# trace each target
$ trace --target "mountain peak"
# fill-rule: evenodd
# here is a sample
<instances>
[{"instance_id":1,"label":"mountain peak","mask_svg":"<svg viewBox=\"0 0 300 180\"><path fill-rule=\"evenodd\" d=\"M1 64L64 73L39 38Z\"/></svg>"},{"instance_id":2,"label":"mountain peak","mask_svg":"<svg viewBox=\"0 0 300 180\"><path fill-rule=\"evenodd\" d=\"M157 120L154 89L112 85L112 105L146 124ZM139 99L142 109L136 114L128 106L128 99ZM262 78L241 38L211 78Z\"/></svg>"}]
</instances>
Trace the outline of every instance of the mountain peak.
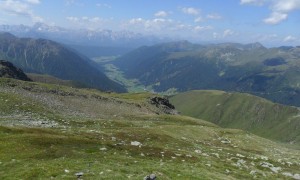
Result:
<instances>
[{"instance_id":1,"label":"mountain peak","mask_svg":"<svg viewBox=\"0 0 300 180\"><path fill-rule=\"evenodd\" d=\"M143 35L143 34L130 31L116 31L105 29L97 29L79 28L75 28L71 29L58 26L50 25L40 22L33 25L34 26L16 25L0 25L0 31L9 32L19 37L34 38L44 38L59 42L65 44L72 44L94 46L105 46L128 47L139 47L143 45L152 45L158 43L165 42L168 38L160 38L153 35Z\"/></svg>"},{"instance_id":2,"label":"mountain peak","mask_svg":"<svg viewBox=\"0 0 300 180\"><path fill-rule=\"evenodd\" d=\"M245 46L252 49L256 49L265 48L261 43L257 42L253 43L252 43L245 45Z\"/></svg>"},{"instance_id":3,"label":"mountain peak","mask_svg":"<svg viewBox=\"0 0 300 180\"><path fill-rule=\"evenodd\" d=\"M183 41L179 41L164 43L152 46L155 47L160 47L165 51L175 52L180 51L186 51L193 50L196 45L186 40L181 40Z\"/></svg>"}]
</instances>

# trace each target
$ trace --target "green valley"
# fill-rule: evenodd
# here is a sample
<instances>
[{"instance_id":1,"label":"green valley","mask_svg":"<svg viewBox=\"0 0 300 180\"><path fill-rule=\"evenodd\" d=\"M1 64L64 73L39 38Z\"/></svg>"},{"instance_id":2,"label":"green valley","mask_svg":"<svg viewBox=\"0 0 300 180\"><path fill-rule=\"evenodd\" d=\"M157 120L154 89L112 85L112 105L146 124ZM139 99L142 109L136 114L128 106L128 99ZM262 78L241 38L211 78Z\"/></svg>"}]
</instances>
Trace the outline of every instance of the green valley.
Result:
<instances>
[{"instance_id":1,"label":"green valley","mask_svg":"<svg viewBox=\"0 0 300 180\"><path fill-rule=\"evenodd\" d=\"M181 41L177 42L173 42L141 47L116 59L113 63L117 68L123 72L126 78L132 79L136 79L145 86L150 86L157 92L164 92L171 89L175 89L180 92L191 90L206 89L214 89L228 91L244 92L263 97L275 102L290 105L299 106L300 98L299 90L300 86L299 69L299 47L289 47L267 48L258 43L247 44L227 43L202 45L198 44L194 44L187 41Z\"/></svg>"}]
</instances>

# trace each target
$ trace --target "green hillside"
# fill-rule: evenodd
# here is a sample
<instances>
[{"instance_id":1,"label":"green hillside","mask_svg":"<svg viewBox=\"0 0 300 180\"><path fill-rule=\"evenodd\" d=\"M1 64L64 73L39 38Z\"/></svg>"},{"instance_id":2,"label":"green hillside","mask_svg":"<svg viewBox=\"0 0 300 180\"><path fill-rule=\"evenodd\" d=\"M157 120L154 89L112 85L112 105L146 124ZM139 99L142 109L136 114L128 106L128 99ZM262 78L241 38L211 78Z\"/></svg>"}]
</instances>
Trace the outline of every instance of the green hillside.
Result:
<instances>
[{"instance_id":1,"label":"green hillside","mask_svg":"<svg viewBox=\"0 0 300 180\"><path fill-rule=\"evenodd\" d=\"M300 161L299 150L293 149L298 147L285 144L279 144L240 130L224 129L206 121L179 115L167 115L161 105L150 103L149 99L155 95L146 93L134 94L123 94L105 93L95 90L79 89L63 86L22 81L0 78L0 178L5 179L76 179L76 173L83 172L82 179L141 179L152 172L160 179L250 179L254 178L263 179L276 179L295 178L299 177Z\"/></svg>"},{"instance_id":2,"label":"green hillside","mask_svg":"<svg viewBox=\"0 0 300 180\"><path fill-rule=\"evenodd\" d=\"M79 82L87 86L108 91L124 92L126 91L124 87L108 78L101 72L97 68L92 65L92 61L77 54L76 52L72 51L60 44L49 40L43 39L18 38L8 33L0 33L0 59L4 59L11 62L16 66L20 68L27 73L47 74L64 80L71 80Z\"/></svg>"},{"instance_id":3,"label":"green hillside","mask_svg":"<svg viewBox=\"0 0 300 180\"><path fill-rule=\"evenodd\" d=\"M295 143L300 143L300 112L298 108L274 103L265 99L251 95L242 93L229 93L221 91L202 91L191 91L183 93L180 93L170 98L170 101L175 105L176 109L184 115L204 119L219 125L222 127L242 129L264 137L286 142Z\"/></svg>"},{"instance_id":4,"label":"green hillside","mask_svg":"<svg viewBox=\"0 0 300 180\"><path fill-rule=\"evenodd\" d=\"M27 73L27 75L32 81L44 83L51 84L61 85L73 87L82 88L88 88L88 86L83 84L84 83L77 82L79 81L64 80L48 75L43 74Z\"/></svg>"},{"instance_id":5,"label":"green hillside","mask_svg":"<svg viewBox=\"0 0 300 180\"><path fill-rule=\"evenodd\" d=\"M164 92L174 88L179 92L201 89L215 89L219 90L244 92L263 97L278 103L300 106L300 63L299 58L300 47L294 47L264 48L261 44L257 43L242 45L244 44L229 43L205 45L199 45L190 43L186 41L181 41L148 46L144 46L122 56L113 63L123 72L128 79L136 79L145 86L151 87L157 92Z\"/></svg>"}]
</instances>

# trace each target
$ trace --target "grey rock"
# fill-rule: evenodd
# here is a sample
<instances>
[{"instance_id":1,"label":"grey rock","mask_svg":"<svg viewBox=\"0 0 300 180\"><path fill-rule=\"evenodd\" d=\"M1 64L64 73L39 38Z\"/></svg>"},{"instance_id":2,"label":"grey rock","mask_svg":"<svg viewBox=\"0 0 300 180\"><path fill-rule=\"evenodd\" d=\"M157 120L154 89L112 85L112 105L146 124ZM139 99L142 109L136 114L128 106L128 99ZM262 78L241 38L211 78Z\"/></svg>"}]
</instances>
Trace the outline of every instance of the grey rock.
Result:
<instances>
[{"instance_id":1,"label":"grey rock","mask_svg":"<svg viewBox=\"0 0 300 180\"><path fill-rule=\"evenodd\" d=\"M156 175L155 174L151 174L145 177L144 176L144 180L156 180Z\"/></svg>"},{"instance_id":2,"label":"grey rock","mask_svg":"<svg viewBox=\"0 0 300 180\"><path fill-rule=\"evenodd\" d=\"M83 172L79 172L74 174L76 175L74 176L78 176L76 177L79 178L83 176L85 174Z\"/></svg>"}]
</instances>

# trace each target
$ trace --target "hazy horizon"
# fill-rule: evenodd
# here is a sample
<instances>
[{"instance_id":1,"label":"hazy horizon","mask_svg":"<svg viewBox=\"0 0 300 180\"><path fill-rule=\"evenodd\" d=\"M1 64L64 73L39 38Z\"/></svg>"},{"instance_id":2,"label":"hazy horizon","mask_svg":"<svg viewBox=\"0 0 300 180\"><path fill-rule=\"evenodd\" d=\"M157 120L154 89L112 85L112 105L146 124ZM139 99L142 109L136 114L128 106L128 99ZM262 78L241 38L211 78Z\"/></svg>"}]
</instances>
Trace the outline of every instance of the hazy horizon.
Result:
<instances>
[{"instance_id":1,"label":"hazy horizon","mask_svg":"<svg viewBox=\"0 0 300 180\"><path fill-rule=\"evenodd\" d=\"M298 30L300 0L235 0L223 1L213 0L209 1L179 0L169 0L161 1L155 0L150 2L145 0L118 1L96 0L85 1L81 0L65 0L61 1L57 0L0 0L0 24L15 25L22 24L31 26L39 22L52 26L57 26L69 29L107 29L115 31L127 31L177 40L186 40L196 43L215 43L232 42L245 44L250 43L259 42L268 47L277 46L296 46L300 44L300 37Z\"/></svg>"}]
</instances>

